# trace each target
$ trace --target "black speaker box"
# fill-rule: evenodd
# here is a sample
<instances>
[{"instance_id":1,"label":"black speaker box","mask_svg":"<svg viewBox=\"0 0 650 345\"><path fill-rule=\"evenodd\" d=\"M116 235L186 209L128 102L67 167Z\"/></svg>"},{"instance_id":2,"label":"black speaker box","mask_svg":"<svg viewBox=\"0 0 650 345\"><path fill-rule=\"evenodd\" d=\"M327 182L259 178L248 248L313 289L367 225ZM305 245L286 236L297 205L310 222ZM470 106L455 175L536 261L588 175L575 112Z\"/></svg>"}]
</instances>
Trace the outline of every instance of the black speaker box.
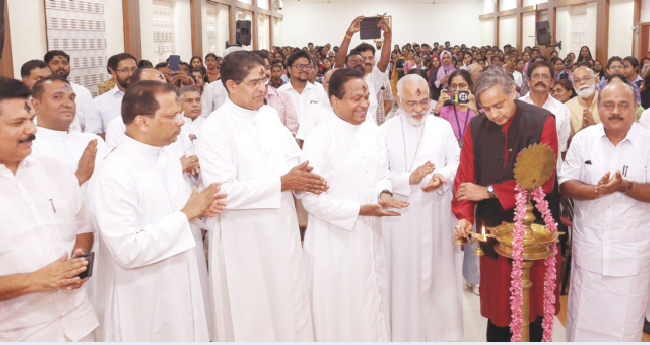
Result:
<instances>
[{"instance_id":1,"label":"black speaker box","mask_svg":"<svg viewBox=\"0 0 650 345\"><path fill-rule=\"evenodd\" d=\"M251 44L251 21L247 20L237 20L236 25L236 41L237 45L241 46L245 45L247 46Z\"/></svg>"},{"instance_id":2,"label":"black speaker box","mask_svg":"<svg viewBox=\"0 0 650 345\"><path fill-rule=\"evenodd\" d=\"M551 43L551 39L549 22L547 21L538 21L540 22L536 22L536 34L537 44L540 45L550 45Z\"/></svg>"}]
</instances>

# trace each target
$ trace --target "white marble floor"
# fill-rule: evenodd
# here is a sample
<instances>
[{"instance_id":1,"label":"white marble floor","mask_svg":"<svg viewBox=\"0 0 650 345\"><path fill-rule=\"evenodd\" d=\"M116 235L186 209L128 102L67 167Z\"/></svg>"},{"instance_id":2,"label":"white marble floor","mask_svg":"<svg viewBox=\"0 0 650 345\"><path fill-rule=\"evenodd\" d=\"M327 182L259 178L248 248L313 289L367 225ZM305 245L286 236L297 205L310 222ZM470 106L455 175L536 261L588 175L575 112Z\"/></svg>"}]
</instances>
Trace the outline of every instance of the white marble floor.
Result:
<instances>
[{"instance_id":1,"label":"white marble floor","mask_svg":"<svg viewBox=\"0 0 650 345\"><path fill-rule=\"evenodd\" d=\"M463 299L464 333L463 342L486 342L486 334L487 319L481 316L480 311L480 297L476 295L469 289L465 287ZM566 329L564 328L556 316L554 326L554 332L552 338L554 342L566 342Z\"/></svg>"}]
</instances>

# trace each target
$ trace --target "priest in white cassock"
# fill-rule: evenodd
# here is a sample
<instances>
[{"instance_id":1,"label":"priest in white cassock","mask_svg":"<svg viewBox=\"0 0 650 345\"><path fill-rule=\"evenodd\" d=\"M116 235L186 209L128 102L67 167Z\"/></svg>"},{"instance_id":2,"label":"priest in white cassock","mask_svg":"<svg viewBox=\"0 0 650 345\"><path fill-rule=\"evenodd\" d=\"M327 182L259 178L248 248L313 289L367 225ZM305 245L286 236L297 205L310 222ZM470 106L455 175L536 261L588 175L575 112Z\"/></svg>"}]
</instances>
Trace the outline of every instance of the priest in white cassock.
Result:
<instances>
[{"instance_id":1,"label":"priest in white cassock","mask_svg":"<svg viewBox=\"0 0 650 345\"><path fill-rule=\"evenodd\" d=\"M574 260L572 267L567 317L567 340L579 342L605 341L614 342L640 342L643 337L643 328L647 305L650 275L650 132L635 122L638 105L635 89L629 83L613 82L603 88L598 95L598 115L601 122L581 130L574 137L559 175L560 193L575 200L573 237L572 241Z\"/></svg>"},{"instance_id":2,"label":"priest in white cassock","mask_svg":"<svg viewBox=\"0 0 650 345\"><path fill-rule=\"evenodd\" d=\"M327 180L329 190L323 194L303 193L298 194L310 215L304 245L309 273L315 341L391 341L388 285L381 216L400 216L397 212L384 210L382 206L400 208L408 206L408 202L396 200L392 196L385 141L376 124L366 121L370 97L375 97L370 92L362 71L348 68L338 70L332 74L329 87L331 104L336 115L329 117L311 132L304 144L301 159L305 163L309 161L315 172Z\"/></svg>"},{"instance_id":3,"label":"priest in white cassock","mask_svg":"<svg viewBox=\"0 0 650 345\"><path fill-rule=\"evenodd\" d=\"M452 189L460 157L460 149L450 123L443 119L428 115L430 104L428 85L425 79L416 74L405 76L398 81L396 100L403 113L380 126L380 130L386 141L389 159L390 178L395 198L409 202L410 206L403 211L401 217L386 217L382 219L388 269L392 334L392 341L461 341L463 334L462 272L463 257L459 246L455 246L452 230L457 222L451 211Z\"/></svg>"},{"instance_id":4,"label":"priest in white cassock","mask_svg":"<svg viewBox=\"0 0 650 345\"><path fill-rule=\"evenodd\" d=\"M197 151L201 164L201 174L204 184L220 182L228 204L224 212L209 225L211 298L215 321L212 327L212 341L314 341L307 285L307 279L298 222L292 191L311 191L318 193L327 189L327 184L320 176L310 173L311 167L299 163L300 150L291 132L280 121L276 110L264 104L267 78L263 60L255 52L240 51L229 54L223 61L220 78L228 91L228 98L223 106L206 119L199 134Z\"/></svg>"},{"instance_id":5,"label":"priest in white cassock","mask_svg":"<svg viewBox=\"0 0 650 345\"><path fill-rule=\"evenodd\" d=\"M35 342L93 341L93 331L98 325L97 317L86 294L84 282L97 277L81 279L78 275L87 269L88 262L83 258L74 258L90 251L93 242L92 219L72 170L51 157L34 157L31 152L37 130L33 122L35 112L29 103L30 91L25 84L15 79L0 77L0 222L0 335L0 342L14 341Z\"/></svg>"},{"instance_id":6,"label":"priest in white cassock","mask_svg":"<svg viewBox=\"0 0 650 345\"><path fill-rule=\"evenodd\" d=\"M201 215L213 217L225 206L217 193L219 185L211 185L197 195L182 177L180 162L168 145L177 140L183 122L180 107L180 94L174 85L155 81L140 81L129 86L123 99L121 113L127 127L125 140L102 163L92 180L89 190L89 203L101 236L99 259L100 270L98 298L104 305L104 311L99 313L103 328L99 339L104 341L209 341L208 327L197 262L205 259L196 255L195 246L200 246L193 234L192 223Z\"/></svg>"}]
</instances>

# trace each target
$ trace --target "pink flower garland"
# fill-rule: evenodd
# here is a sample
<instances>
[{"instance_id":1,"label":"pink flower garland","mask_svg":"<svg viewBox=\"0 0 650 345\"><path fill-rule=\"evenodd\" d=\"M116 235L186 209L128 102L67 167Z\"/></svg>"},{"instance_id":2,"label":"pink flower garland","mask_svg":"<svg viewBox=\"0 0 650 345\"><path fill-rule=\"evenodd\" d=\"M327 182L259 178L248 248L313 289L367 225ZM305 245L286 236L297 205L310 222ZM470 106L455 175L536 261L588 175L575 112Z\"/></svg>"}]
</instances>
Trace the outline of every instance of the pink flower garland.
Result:
<instances>
[{"instance_id":1,"label":"pink flower garland","mask_svg":"<svg viewBox=\"0 0 650 345\"><path fill-rule=\"evenodd\" d=\"M513 233L513 240L512 244L513 252L513 266L511 274L512 283L510 288L511 298L510 296L512 317L510 327L513 334L511 340L513 342L521 342L521 326L523 323L523 316L522 312L523 298L522 270L523 264L523 239L525 231L525 226L523 222L526 213L527 191L517 184L516 190L515 229ZM555 297L554 291L556 282L556 262L555 257L557 253L557 246L552 242L553 254L544 260L546 270L544 280L544 294L543 299L544 303L543 308L544 312L543 329L543 341L548 342L552 341L553 328L555 308L554 309ZM535 200L537 208L543 216L546 225L551 233L557 232L557 225L554 221L548 207L548 203L544 198L544 194L541 187L531 192L532 199Z\"/></svg>"},{"instance_id":2,"label":"pink flower garland","mask_svg":"<svg viewBox=\"0 0 650 345\"><path fill-rule=\"evenodd\" d=\"M511 275L511 281L510 294L512 318L511 319L510 328L513 334L511 340L513 342L521 342L521 326L523 323L523 315L522 313L523 299L522 269L523 265L523 239L525 231L525 226L523 222L526 213L527 191L517 183L516 190L515 229L513 233L513 240L512 244L513 252L513 265Z\"/></svg>"},{"instance_id":3,"label":"pink flower garland","mask_svg":"<svg viewBox=\"0 0 650 345\"><path fill-rule=\"evenodd\" d=\"M544 263L546 268L544 280L544 287L543 308L544 312L543 327L543 342L551 342L553 330L555 309L554 307L555 301L555 296L554 292L556 284L556 264L557 246L552 242L553 254L545 259ZM539 211L543 215L544 221L551 233L557 232L557 224L553 219L550 211L548 207L548 203L544 198L544 194L541 187L532 192L533 199L536 201L536 206Z\"/></svg>"}]
</instances>

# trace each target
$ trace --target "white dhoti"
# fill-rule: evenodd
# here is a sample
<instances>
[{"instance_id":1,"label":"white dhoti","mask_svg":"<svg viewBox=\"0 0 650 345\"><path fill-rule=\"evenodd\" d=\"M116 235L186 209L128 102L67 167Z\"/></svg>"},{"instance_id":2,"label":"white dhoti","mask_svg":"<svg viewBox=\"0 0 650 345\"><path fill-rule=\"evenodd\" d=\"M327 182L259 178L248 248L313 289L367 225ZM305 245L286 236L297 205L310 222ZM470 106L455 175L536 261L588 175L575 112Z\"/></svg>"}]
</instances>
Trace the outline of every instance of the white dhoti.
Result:
<instances>
[{"instance_id":1,"label":"white dhoti","mask_svg":"<svg viewBox=\"0 0 650 345\"><path fill-rule=\"evenodd\" d=\"M567 341L573 342L610 341L614 342L631 341L638 342L642 341L644 319L648 303L648 296L650 265L639 270L639 274L631 276L604 276L600 273L588 271L574 264L571 270L571 283L569 295L567 322Z\"/></svg>"}]
</instances>

